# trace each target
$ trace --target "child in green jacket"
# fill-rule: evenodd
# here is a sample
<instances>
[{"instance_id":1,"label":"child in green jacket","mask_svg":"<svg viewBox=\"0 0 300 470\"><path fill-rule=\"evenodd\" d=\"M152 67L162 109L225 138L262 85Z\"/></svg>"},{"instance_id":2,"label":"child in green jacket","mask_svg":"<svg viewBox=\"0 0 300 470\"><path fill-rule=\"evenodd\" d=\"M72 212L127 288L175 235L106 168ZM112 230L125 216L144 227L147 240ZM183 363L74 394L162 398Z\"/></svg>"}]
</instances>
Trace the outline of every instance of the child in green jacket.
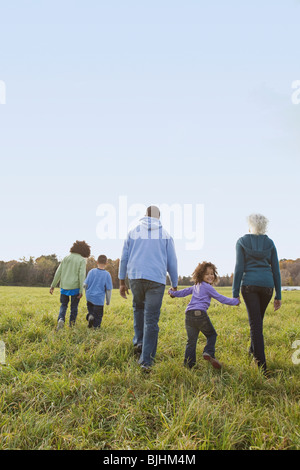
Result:
<instances>
[{"instance_id":1,"label":"child in green jacket","mask_svg":"<svg viewBox=\"0 0 300 470\"><path fill-rule=\"evenodd\" d=\"M64 327L66 313L70 297L71 298L70 317L70 327L75 324L78 312L78 305L83 293L83 287L86 275L86 261L90 254L90 246L84 241L76 241L70 249L70 254L63 259L56 272L50 288L50 294L53 294L54 289L60 281L61 294L60 299L61 304L58 318L57 329L58 330Z\"/></svg>"}]
</instances>

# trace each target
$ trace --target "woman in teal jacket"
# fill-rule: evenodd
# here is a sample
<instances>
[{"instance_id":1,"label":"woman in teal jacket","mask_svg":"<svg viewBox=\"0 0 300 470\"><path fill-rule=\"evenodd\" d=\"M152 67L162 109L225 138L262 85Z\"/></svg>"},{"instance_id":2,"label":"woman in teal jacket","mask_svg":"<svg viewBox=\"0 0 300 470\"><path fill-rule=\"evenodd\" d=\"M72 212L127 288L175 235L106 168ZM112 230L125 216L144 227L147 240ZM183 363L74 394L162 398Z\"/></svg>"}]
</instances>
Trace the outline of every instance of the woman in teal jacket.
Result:
<instances>
[{"instance_id":1,"label":"woman in teal jacket","mask_svg":"<svg viewBox=\"0 0 300 470\"><path fill-rule=\"evenodd\" d=\"M264 348L263 325L263 320L266 309L272 297L274 287L275 291L274 310L280 309L281 303L281 280L279 264L276 247L274 243L265 233L267 228L268 220L263 216L259 214L253 214L248 217L249 231L251 233L245 235L238 240L236 246L236 262L233 285L233 297L239 297L240 288L246 305L249 321L251 342L249 353L252 354L259 367L266 373L266 361Z\"/></svg>"}]
</instances>

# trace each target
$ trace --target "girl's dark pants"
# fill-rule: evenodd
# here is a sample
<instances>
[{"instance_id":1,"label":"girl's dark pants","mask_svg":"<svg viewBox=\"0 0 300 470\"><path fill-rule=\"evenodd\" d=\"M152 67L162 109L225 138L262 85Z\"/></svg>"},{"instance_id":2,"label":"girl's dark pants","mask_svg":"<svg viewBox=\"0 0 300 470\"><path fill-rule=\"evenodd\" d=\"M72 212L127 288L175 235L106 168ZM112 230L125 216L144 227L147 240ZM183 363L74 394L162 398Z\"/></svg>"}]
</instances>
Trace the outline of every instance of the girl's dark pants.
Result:
<instances>
[{"instance_id":1,"label":"girl's dark pants","mask_svg":"<svg viewBox=\"0 0 300 470\"><path fill-rule=\"evenodd\" d=\"M217 334L206 312L201 310L190 310L186 312L185 319L185 323L187 335L187 341L185 353L184 364L191 368L195 365L196 361L196 347L199 334L201 332L206 336L207 340L206 345L203 352L207 353L214 358L215 356L215 346Z\"/></svg>"},{"instance_id":2,"label":"girl's dark pants","mask_svg":"<svg viewBox=\"0 0 300 470\"><path fill-rule=\"evenodd\" d=\"M251 345L249 351L253 356L259 367L266 371L266 362L264 346L263 325L264 314L273 294L273 288L257 286L242 286L241 290L247 309L250 328Z\"/></svg>"}]
</instances>

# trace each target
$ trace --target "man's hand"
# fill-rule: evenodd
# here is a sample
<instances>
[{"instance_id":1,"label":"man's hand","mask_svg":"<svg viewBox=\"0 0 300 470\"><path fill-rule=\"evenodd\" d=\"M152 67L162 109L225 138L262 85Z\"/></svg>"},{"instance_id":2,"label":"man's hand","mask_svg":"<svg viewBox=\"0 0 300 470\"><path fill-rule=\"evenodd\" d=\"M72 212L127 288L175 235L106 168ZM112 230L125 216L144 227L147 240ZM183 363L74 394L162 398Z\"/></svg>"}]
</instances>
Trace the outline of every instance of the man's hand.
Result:
<instances>
[{"instance_id":1,"label":"man's hand","mask_svg":"<svg viewBox=\"0 0 300 470\"><path fill-rule=\"evenodd\" d=\"M126 300L127 298L126 294L129 295L129 291L125 284L125 281L124 280L120 280L120 285L119 290L121 297L125 298Z\"/></svg>"},{"instance_id":2,"label":"man's hand","mask_svg":"<svg viewBox=\"0 0 300 470\"><path fill-rule=\"evenodd\" d=\"M82 293L78 295L77 298L80 299L84 296L83 295Z\"/></svg>"},{"instance_id":3,"label":"man's hand","mask_svg":"<svg viewBox=\"0 0 300 470\"><path fill-rule=\"evenodd\" d=\"M49 293L50 291L51 296L52 295L54 291L54 287L51 287Z\"/></svg>"}]
</instances>

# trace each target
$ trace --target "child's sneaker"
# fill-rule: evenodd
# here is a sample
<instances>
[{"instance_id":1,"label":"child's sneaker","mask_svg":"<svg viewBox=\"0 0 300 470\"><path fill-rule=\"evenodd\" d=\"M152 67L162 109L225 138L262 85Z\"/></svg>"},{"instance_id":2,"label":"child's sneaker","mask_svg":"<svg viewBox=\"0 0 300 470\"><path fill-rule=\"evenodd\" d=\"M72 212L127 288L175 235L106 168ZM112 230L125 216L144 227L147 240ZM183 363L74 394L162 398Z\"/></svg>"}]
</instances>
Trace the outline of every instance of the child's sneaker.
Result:
<instances>
[{"instance_id":1,"label":"child's sneaker","mask_svg":"<svg viewBox=\"0 0 300 470\"><path fill-rule=\"evenodd\" d=\"M65 323L63 319L59 319L57 325L56 331L60 331L59 330L64 328L64 323Z\"/></svg>"},{"instance_id":2,"label":"child's sneaker","mask_svg":"<svg viewBox=\"0 0 300 470\"><path fill-rule=\"evenodd\" d=\"M217 369L221 369L221 363L216 359L211 356L207 353L203 353L203 359L209 361L212 365L213 367Z\"/></svg>"},{"instance_id":3,"label":"child's sneaker","mask_svg":"<svg viewBox=\"0 0 300 470\"><path fill-rule=\"evenodd\" d=\"M94 321L94 316L91 314L89 314L88 319L88 327L91 328L93 327Z\"/></svg>"}]
</instances>

